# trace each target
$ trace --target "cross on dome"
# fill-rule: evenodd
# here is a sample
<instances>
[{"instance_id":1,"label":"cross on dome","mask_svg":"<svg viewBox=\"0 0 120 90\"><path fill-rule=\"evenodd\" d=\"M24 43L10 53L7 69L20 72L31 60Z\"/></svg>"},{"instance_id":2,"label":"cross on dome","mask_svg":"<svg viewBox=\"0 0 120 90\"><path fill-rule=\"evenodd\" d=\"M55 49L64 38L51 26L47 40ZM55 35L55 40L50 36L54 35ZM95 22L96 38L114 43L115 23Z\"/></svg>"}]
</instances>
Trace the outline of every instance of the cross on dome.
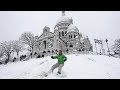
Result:
<instances>
[{"instance_id":1,"label":"cross on dome","mask_svg":"<svg viewBox=\"0 0 120 90\"><path fill-rule=\"evenodd\" d=\"M65 11L62 11L62 16L65 16Z\"/></svg>"}]
</instances>

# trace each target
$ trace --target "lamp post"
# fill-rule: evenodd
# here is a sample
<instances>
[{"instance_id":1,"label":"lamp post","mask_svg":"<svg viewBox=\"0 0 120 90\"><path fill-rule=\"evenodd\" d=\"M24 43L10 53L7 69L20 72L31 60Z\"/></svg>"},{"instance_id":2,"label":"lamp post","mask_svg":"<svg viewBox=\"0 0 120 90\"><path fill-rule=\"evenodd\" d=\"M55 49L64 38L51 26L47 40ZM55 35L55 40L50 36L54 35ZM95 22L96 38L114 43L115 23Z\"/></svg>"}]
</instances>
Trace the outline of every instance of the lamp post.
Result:
<instances>
[{"instance_id":1,"label":"lamp post","mask_svg":"<svg viewBox=\"0 0 120 90\"><path fill-rule=\"evenodd\" d=\"M94 39L96 51L96 55L97 54L97 50L96 43L96 39Z\"/></svg>"},{"instance_id":2,"label":"lamp post","mask_svg":"<svg viewBox=\"0 0 120 90\"><path fill-rule=\"evenodd\" d=\"M100 54L103 55L103 44L101 39L100 42L101 45Z\"/></svg>"},{"instance_id":3,"label":"lamp post","mask_svg":"<svg viewBox=\"0 0 120 90\"><path fill-rule=\"evenodd\" d=\"M108 45L108 39L104 40L106 41L108 50L109 55L110 57L110 51Z\"/></svg>"}]
</instances>

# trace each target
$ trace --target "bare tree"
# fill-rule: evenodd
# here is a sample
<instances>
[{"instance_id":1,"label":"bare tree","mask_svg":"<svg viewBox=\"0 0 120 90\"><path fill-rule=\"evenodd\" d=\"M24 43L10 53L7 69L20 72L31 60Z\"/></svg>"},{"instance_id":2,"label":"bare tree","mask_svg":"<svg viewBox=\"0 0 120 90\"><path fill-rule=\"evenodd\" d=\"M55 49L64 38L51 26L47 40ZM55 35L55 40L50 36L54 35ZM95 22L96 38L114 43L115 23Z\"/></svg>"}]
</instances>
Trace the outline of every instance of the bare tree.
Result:
<instances>
[{"instance_id":1,"label":"bare tree","mask_svg":"<svg viewBox=\"0 0 120 90\"><path fill-rule=\"evenodd\" d=\"M14 43L11 41L6 42L8 41L6 41L0 44L1 50L5 53L3 54L7 57L6 64L10 59L11 54L13 51L12 45Z\"/></svg>"},{"instance_id":2,"label":"bare tree","mask_svg":"<svg viewBox=\"0 0 120 90\"><path fill-rule=\"evenodd\" d=\"M115 40L115 42L113 46L112 45L112 50L116 51L120 56L120 39L116 39L118 40Z\"/></svg>"},{"instance_id":3,"label":"bare tree","mask_svg":"<svg viewBox=\"0 0 120 90\"><path fill-rule=\"evenodd\" d=\"M18 59L19 57L19 52L23 50L23 43L21 41L17 40L13 41L13 52L14 50L17 54Z\"/></svg>"},{"instance_id":4,"label":"bare tree","mask_svg":"<svg viewBox=\"0 0 120 90\"><path fill-rule=\"evenodd\" d=\"M25 32L21 35L20 40L21 41L25 44L26 44L30 47L31 51L30 49L31 54L31 58L32 58L34 46L35 44L35 38L33 33L29 32Z\"/></svg>"},{"instance_id":5,"label":"bare tree","mask_svg":"<svg viewBox=\"0 0 120 90\"><path fill-rule=\"evenodd\" d=\"M0 46L0 59L4 54L4 53L1 48Z\"/></svg>"}]
</instances>

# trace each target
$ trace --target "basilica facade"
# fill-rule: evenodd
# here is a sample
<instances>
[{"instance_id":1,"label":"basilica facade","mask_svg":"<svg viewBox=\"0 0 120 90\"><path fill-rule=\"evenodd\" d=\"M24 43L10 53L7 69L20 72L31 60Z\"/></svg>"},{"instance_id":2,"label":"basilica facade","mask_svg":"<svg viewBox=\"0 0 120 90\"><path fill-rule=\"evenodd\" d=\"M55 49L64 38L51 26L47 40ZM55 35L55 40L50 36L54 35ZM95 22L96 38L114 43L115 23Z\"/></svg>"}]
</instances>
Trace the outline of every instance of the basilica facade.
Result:
<instances>
[{"instance_id":1,"label":"basilica facade","mask_svg":"<svg viewBox=\"0 0 120 90\"><path fill-rule=\"evenodd\" d=\"M40 53L46 51L50 51L55 50L53 51L58 50L56 51L63 50L61 51L65 52L69 50L70 52L83 51L92 51L92 43L91 45L90 41L88 37L83 37L81 32L79 32L79 29L74 25L73 20L72 18L66 17L65 12L66 11L62 11L62 15L61 18L58 19L54 28L54 32L50 32L50 28L46 26L43 29L43 33L39 36L35 36L36 43L34 47L34 52Z\"/></svg>"}]
</instances>

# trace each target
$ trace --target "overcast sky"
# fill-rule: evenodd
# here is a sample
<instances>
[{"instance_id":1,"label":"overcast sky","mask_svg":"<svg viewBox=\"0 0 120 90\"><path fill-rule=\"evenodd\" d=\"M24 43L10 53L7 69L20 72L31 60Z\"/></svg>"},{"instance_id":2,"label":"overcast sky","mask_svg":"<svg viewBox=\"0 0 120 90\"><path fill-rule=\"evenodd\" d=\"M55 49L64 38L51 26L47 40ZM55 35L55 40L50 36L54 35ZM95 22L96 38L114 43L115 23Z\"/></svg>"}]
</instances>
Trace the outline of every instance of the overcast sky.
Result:
<instances>
[{"instance_id":1,"label":"overcast sky","mask_svg":"<svg viewBox=\"0 0 120 90\"><path fill-rule=\"evenodd\" d=\"M11 40L17 40L23 32L29 31L35 33L33 34L38 35L40 36L42 32L42 29L46 26L50 27L51 30L49 31L53 32L54 31L54 27L56 23L57 20L62 16L62 12L60 11L0 11L0 42ZM85 36L85 35L89 37L92 44L94 44L94 38L99 39L106 40L104 39L108 38L110 47L113 44L115 39L120 38L120 12L118 11L67 11L65 12L66 16L74 18L73 19L73 24L76 25L80 32ZM106 44L107 43L103 42L105 48L106 45Z\"/></svg>"}]
</instances>

